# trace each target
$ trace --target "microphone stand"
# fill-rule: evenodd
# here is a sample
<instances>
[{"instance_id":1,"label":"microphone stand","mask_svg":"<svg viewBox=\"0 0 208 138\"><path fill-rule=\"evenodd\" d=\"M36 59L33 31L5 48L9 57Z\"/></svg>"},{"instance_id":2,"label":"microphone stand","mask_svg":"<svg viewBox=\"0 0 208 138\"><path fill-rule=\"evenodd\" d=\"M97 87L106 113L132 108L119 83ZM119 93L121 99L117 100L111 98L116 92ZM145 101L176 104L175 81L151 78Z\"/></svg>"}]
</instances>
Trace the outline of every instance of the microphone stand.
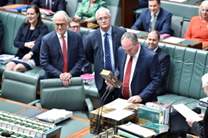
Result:
<instances>
[{"instance_id":1,"label":"microphone stand","mask_svg":"<svg viewBox=\"0 0 208 138\"><path fill-rule=\"evenodd\" d=\"M95 128L94 132L95 134L99 134L101 132L102 128L101 124L100 126L100 122L102 119L102 114L104 103L104 102L112 90L112 89L109 85L108 87L107 85L106 90L101 98L102 108L101 106L98 110L98 112L96 120ZM101 108L101 113L100 111Z\"/></svg>"}]
</instances>

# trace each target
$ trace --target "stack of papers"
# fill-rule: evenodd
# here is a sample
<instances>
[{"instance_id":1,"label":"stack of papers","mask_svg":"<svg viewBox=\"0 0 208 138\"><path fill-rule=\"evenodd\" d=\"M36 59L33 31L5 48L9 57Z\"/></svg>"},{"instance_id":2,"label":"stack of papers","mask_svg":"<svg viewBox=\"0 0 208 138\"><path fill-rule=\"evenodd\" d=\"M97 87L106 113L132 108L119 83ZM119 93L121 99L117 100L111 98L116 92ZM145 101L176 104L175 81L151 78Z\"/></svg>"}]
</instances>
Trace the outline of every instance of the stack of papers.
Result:
<instances>
[{"instance_id":1,"label":"stack of papers","mask_svg":"<svg viewBox=\"0 0 208 138\"><path fill-rule=\"evenodd\" d=\"M60 122L71 117L73 115L72 111L67 111L63 109L52 109L48 111L41 114L35 117L39 120L46 121L46 122L55 123L55 124Z\"/></svg>"},{"instance_id":2,"label":"stack of papers","mask_svg":"<svg viewBox=\"0 0 208 138\"><path fill-rule=\"evenodd\" d=\"M14 55L5 54L1 54L0 57L0 63L4 64L5 63L9 62L13 57L14 59Z\"/></svg>"}]
</instances>

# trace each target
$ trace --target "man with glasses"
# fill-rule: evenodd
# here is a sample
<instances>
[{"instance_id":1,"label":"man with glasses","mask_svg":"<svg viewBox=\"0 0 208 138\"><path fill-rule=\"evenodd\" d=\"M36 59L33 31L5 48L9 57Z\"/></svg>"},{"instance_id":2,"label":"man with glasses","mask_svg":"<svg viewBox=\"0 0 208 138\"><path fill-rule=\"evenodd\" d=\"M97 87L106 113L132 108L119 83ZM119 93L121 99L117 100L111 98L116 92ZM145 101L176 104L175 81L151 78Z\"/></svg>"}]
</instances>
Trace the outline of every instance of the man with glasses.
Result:
<instances>
[{"instance_id":1,"label":"man with glasses","mask_svg":"<svg viewBox=\"0 0 208 138\"><path fill-rule=\"evenodd\" d=\"M101 100L102 104L104 104L112 101L114 96L116 97L112 91L106 98L106 100L101 99L106 90L106 85L104 80L101 76L100 74L103 69L111 70L113 73L115 70L115 68L117 64L116 57L117 50L119 46L121 46L120 40L122 35L127 31L123 28L116 27L111 25L111 15L109 10L105 8L99 8L96 13L97 24L98 23L100 27L100 28L93 32L88 35L87 40L84 45L85 50L88 61L94 64L95 78L95 80L96 86L99 92L99 96Z\"/></svg>"},{"instance_id":2,"label":"man with glasses","mask_svg":"<svg viewBox=\"0 0 208 138\"><path fill-rule=\"evenodd\" d=\"M83 48L82 39L80 34L74 32L67 29L68 27L69 18L65 11L60 11L54 14L53 20L55 27L55 31L52 32L46 35L42 38L41 50L40 55L40 62L41 66L45 71L44 75L40 77L47 78L60 78L62 81L64 86L69 86L71 82L70 79L75 76L79 76L83 65L84 64L85 56Z\"/></svg>"},{"instance_id":3,"label":"man with glasses","mask_svg":"<svg viewBox=\"0 0 208 138\"><path fill-rule=\"evenodd\" d=\"M83 43L84 44L86 40L87 35L84 34L80 32L80 20L79 19L74 17L75 18L71 18L69 22L69 30L76 32L81 34ZM88 61L86 60L85 59L85 63L81 70L81 74L88 73L90 73L90 65Z\"/></svg>"}]
</instances>

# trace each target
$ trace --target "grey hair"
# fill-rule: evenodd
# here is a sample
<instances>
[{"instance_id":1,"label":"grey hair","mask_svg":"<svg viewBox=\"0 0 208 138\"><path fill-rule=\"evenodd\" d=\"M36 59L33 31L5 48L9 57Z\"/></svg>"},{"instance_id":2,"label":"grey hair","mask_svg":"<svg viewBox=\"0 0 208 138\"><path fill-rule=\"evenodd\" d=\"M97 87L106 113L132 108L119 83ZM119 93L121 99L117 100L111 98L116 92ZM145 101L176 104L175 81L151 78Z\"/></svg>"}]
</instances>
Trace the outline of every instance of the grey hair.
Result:
<instances>
[{"instance_id":1,"label":"grey hair","mask_svg":"<svg viewBox=\"0 0 208 138\"><path fill-rule=\"evenodd\" d=\"M96 20L97 18L97 16L99 12L106 11L110 17L111 15L111 14L109 10L109 9L102 7L103 8L99 8L96 12L95 17L96 15Z\"/></svg>"},{"instance_id":2,"label":"grey hair","mask_svg":"<svg viewBox=\"0 0 208 138\"><path fill-rule=\"evenodd\" d=\"M135 33L131 32L126 32L122 35L121 40L121 41L125 39L127 39L131 40L134 45L136 45L138 41L137 35Z\"/></svg>"},{"instance_id":3,"label":"grey hair","mask_svg":"<svg viewBox=\"0 0 208 138\"><path fill-rule=\"evenodd\" d=\"M64 17L65 17L66 21L69 22L69 17L66 12L61 10L61 11L56 12L53 17L53 21L56 17L61 17L59 16Z\"/></svg>"},{"instance_id":4,"label":"grey hair","mask_svg":"<svg viewBox=\"0 0 208 138\"><path fill-rule=\"evenodd\" d=\"M208 87L208 73L207 73L203 75L202 78L202 85L206 87Z\"/></svg>"}]
</instances>

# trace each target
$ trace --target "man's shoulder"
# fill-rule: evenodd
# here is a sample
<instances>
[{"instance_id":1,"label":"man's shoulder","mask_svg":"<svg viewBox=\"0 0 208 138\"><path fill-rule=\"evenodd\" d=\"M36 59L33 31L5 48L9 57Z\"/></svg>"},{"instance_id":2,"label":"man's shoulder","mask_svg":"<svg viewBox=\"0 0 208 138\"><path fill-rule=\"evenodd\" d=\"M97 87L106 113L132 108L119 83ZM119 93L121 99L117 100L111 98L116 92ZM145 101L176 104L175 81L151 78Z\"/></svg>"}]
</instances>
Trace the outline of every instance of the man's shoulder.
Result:
<instances>
[{"instance_id":1,"label":"man's shoulder","mask_svg":"<svg viewBox=\"0 0 208 138\"><path fill-rule=\"evenodd\" d=\"M54 31L53 31L49 33L45 35L44 35L42 39L50 39L48 38L52 39L54 39L52 38L56 36L56 32Z\"/></svg>"},{"instance_id":2,"label":"man's shoulder","mask_svg":"<svg viewBox=\"0 0 208 138\"><path fill-rule=\"evenodd\" d=\"M162 15L166 16L167 15L171 15L173 14L167 11L162 8L160 8L160 13L161 11Z\"/></svg>"},{"instance_id":3,"label":"man's shoulder","mask_svg":"<svg viewBox=\"0 0 208 138\"><path fill-rule=\"evenodd\" d=\"M163 57L170 56L161 48L159 46L156 52L159 56L161 55L165 56Z\"/></svg>"}]
</instances>

